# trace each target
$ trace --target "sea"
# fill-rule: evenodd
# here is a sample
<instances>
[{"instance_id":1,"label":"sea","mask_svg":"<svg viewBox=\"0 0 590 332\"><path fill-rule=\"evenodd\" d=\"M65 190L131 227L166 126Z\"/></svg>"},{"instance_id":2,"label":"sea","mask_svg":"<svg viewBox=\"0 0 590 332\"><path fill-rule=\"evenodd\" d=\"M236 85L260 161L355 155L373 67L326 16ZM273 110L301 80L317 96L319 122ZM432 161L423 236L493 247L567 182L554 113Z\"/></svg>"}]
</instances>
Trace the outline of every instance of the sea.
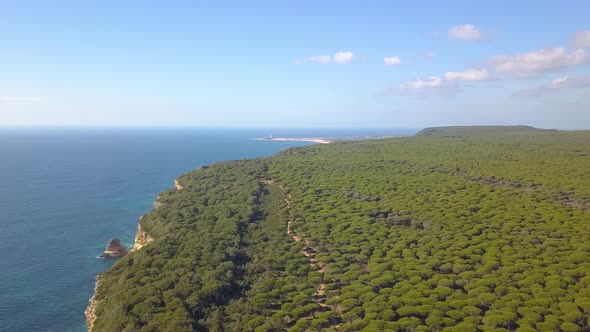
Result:
<instances>
[{"instance_id":1,"label":"sea","mask_svg":"<svg viewBox=\"0 0 590 332\"><path fill-rule=\"evenodd\" d=\"M175 178L198 167L221 161L269 156L286 148L314 144L308 142L262 141L254 138L273 136L278 137L351 137L412 135L417 129L285 129L261 128L253 129L185 128L78 128L4 127L0 129L0 331L86 331L84 310L93 292L95 276L110 267L115 261L98 259L110 238L119 238L129 249L132 245L139 217L149 211L158 193L172 187Z\"/></svg>"}]
</instances>

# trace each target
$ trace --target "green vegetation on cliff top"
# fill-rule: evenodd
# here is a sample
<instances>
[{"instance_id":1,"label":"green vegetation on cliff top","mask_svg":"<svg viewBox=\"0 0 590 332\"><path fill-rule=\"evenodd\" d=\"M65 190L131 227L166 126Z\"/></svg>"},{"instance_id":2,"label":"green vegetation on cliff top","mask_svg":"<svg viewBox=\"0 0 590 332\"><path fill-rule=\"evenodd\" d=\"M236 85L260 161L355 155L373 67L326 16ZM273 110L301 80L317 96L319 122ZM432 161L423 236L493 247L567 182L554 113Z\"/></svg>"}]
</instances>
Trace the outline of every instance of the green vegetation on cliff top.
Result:
<instances>
[{"instance_id":1,"label":"green vegetation on cliff top","mask_svg":"<svg viewBox=\"0 0 590 332\"><path fill-rule=\"evenodd\" d=\"M590 299L590 132L557 132L533 130L478 130L455 127L430 135L370 141L346 142L289 149L270 158L219 163L179 177L183 190L170 190L160 194L160 206L141 219L142 226L155 240L141 250L128 254L103 275L97 294L99 302L94 331L313 331L318 330L363 331L578 331L589 325ZM286 234L289 220L292 233Z\"/></svg>"},{"instance_id":2,"label":"green vegetation on cliff top","mask_svg":"<svg viewBox=\"0 0 590 332\"><path fill-rule=\"evenodd\" d=\"M485 134L489 135L510 134L508 133L522 134L526 132L555 132L558 130L552 129L543 129L522 125L517 125L515 126L460 126L438 127L431 127L423 129L417 133L418 136L423 135L459 135L463 136L474 135L480 135Z\"/></svg>"}]
</instances>

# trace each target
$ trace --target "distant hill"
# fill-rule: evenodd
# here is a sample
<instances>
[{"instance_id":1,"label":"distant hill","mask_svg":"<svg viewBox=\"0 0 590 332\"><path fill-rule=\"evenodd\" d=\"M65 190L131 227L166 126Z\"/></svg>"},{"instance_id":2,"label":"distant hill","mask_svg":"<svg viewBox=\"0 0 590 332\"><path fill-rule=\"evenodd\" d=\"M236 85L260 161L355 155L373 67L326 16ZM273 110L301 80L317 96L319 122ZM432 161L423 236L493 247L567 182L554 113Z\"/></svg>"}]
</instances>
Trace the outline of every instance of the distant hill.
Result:
<instances>
[{"instance_id":1,"label":"distant hill","mask_svg":"<svg viewBox=\"0 0 590 332\"><path fill-rule=\"evenodd\" d=\"M553 129L542 129L524 125L519 125L515 126L460 126L438 127L429 127L421 130L415 135L449 135L458 136L482 134L495 134L520 132L556 132L559 130Z\"/></svg>"}]
</instances>

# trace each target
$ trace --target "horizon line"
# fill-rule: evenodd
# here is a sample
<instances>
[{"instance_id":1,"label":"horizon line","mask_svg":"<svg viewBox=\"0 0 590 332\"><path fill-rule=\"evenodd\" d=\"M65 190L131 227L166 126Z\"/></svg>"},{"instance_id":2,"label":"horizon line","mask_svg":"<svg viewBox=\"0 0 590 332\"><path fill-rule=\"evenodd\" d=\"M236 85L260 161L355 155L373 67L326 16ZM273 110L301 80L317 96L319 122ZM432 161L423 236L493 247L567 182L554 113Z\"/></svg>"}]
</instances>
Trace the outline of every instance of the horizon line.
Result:
<instances>
[{"instance_id":1,"label":"horizon line","mask_svg":"<svg viewBox=\"0 0 590 332\"><path fill-rule=\"evenodd\" d=\"M427 127L406 127L368 126L364 127L348 126L244 126L222 125L111 125L71 124L0 124L0 128L135 128L139 129L143 128L156 129L235 129L421 129Z\"/></svg>"},{"instance_id":2,"label":"horizon line","mask_svg":"<svg viewBox=\"0 0 590 332\"><path fill-rule=\"evenodd\" d=\"M494 126L528 126L540 129L554 129L562 131L579 131L590 130L590 128L554 127L544 127L525 124L469 124L431 125L415 127L402 126L398 127L374 126L245 126L223 125L125 125L103 124L96 125L90 124L0 124L0 129L266 129L326 129L330 130L333 129L380 130L389 130L393 129L404 130L418 130L435 127L476 127L481 126L485 127Z\"/></svg>"}]
</instances>

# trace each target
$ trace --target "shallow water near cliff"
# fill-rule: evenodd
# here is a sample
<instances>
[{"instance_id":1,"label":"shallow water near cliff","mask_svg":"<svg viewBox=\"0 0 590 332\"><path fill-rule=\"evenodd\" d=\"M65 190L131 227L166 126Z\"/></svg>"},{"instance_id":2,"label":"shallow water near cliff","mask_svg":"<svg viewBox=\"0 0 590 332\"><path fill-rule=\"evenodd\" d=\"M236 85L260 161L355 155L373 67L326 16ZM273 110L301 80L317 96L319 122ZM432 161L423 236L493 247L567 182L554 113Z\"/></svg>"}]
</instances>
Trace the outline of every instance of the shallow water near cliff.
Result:
<instances>
[{"instance_id":1,"label":"shallow water near cliff","mask_svg":"<svg viewBox=\"0 0 590 332\"><path fill-rule=\"evenodd\" d=\"M114 261L97 259L110 238L119 238L130 249L139 217L150 209L157 193L172 187L174 179L181 174L205 165L220 161L267 156L289 147L310 145L306 142L277 142L257 141L250 138L269 136L307 137L320 136L339 137L362 136L380 136L412 134L415 130L377 129L246 129L206 129L44 128L0 128L0 253L0 331L86 331L84 310L93 291L95 275L107 269Z\"/></svg>"}]
</instances>

